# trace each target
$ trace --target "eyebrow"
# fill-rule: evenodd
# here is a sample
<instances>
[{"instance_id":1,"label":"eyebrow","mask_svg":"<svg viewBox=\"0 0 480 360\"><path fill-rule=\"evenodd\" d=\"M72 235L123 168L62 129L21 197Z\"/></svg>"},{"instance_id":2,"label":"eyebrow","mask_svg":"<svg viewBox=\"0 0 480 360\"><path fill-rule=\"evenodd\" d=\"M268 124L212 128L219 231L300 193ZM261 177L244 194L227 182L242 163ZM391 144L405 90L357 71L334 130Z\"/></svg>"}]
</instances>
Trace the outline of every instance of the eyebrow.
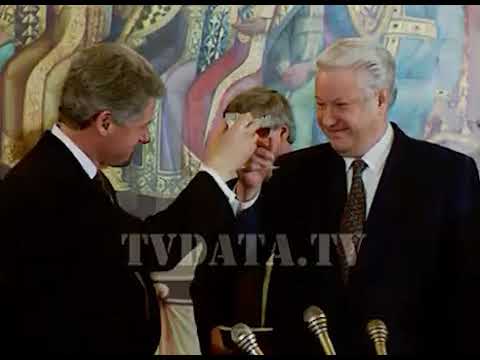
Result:
<instances>
[{"instance_id":1,"label":"eyebrow","mask_svg":"<svg viewBox=\"0 0 480 360\"><path fill-rule=\"evenodd\" d=\"M347 102L351 100L352 99L349 99L337 97L338 98L336 98L329 102ZM315 97L317 103L320 102L325 102L325 100Z\"/></svg>"}]
</instances>

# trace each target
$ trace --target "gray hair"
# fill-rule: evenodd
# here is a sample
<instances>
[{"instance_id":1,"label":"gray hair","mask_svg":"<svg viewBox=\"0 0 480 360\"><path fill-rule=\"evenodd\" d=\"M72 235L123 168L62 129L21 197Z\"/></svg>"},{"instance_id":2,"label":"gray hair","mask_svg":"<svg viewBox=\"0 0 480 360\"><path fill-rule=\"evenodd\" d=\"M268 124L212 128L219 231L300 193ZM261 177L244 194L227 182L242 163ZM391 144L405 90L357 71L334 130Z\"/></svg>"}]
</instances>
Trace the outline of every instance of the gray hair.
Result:
<instances>
[{"instance_id":1,"label":"gray hair","mask_svg":"<svg viewBox=\"0 0 480 360\"><path fill-rule=\"evenodd\" d=\"M289 131L287 140L290 144L294 143L296 136L296 129L293 112L289 103L285 96L275 90L262 86L257 86L242 92L233 98L227 106L223 113L224 117L230 113L236 113L241 114L250 112L255 119L263 121L260 122L266 126L279 126L286 125Z\"/></svg>"},{"instance_id":2,"label":"gray hair","mask_svg":"<svg viewBox=\"0 0 480 360\"><path fill-rule=\"evenodd\" d=\"M383 47L371 41L361 38L343 38L336 41L326 48L318 58L316 63L318 71L330 68L348 68L362 70L367 76L367 87L372 90L387 89L389 96L389 107L392 106L396 96L395 73L395 60L389 51Z\"/></svg>"},{"instance_id":3,"label":"gray hair","mask_svg":"<svg viewBox=\"0 0 480 360\"><path fill-rule=\"evenodd\" d=\"M100 111L108 110L112 112L112 119L116 124L121 125L142 113L150 98L163 96L165 89L163 83L147 60L133 50L123 45L112 43L101 43L81 50L74 56L64 84L61 99L60 111L62 120L73 126L81 129L87 127L92 118Z\"/></svg>"}]
</instances>

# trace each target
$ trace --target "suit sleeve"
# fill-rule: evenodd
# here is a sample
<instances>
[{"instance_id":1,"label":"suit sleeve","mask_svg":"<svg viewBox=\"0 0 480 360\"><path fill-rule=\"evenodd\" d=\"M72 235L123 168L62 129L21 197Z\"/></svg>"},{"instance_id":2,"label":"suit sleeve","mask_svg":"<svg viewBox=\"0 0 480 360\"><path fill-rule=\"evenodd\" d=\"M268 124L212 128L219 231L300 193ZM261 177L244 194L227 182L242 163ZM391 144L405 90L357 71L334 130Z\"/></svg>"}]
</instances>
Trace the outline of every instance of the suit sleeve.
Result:
<instances>
[{"instance_id":1,"label":"suit sleeve","mask_svg":"<svg viewBox=\"0 0 480 360\"><path fill-rule=\"evenodd\" d=\"M230 233L234 220L233 212L227 197L210 175L205 172L199 172L168 208L149 217L141 225L141 244L146 251L142 251L143 263L147 265L149 271L161 271L170 270L200 242L204 243L208 249L213 247L220 235Z\"/></svg>"},{"instance_id":2,"label":"suit sleeve","mask_svg":"<svg viewBox=\"0 0 480 360\"><path fill-rule=\"evenodd\" d=\"M478 327L480 323L480 312L478 308L480 301L480 268L479 264L480 244L480 184L478 171L473 159L467 158L456 172L455 191L451 192L454 198L451 199L452 205L449 217L450 230L447 239L449 243L447 247L452 258L446 262L454 264L453 268L446 269L446 284L453 284L452 288L444 289L447 300L447 310L446 314L447 324L441 325L453 346L452 353L478 353L477 337Z\"/></svg>"},{"instance_id":3,"label":"suit sleeve","mask_svg":"<svg viewBox=\"0 0 480 360\"><path fill-rule=\"evenodd\" d=\"M194 307L195 320L202 354L210 354L210 333L213 328L219 325L234 326L232 317L236 294L237 278L242 272L242 265L246 263L247 241L254 240L253 237L249 239L244 238L243 242L236 241L236 236L240 234L254 234L261 233L260 214L259 208L262 200L259 200L252 206L237 215L230 238L234 239L232 246L236 266L222 266L215 262L211 264L207 261L197 267L194 280L191 285L190 291ZM253 244L257 249L258 266L262 266L268 257L265 255L266 245L260 244ZM213 259L214 254L210 253L206 258Z\"/></svg>"}]
</instances>

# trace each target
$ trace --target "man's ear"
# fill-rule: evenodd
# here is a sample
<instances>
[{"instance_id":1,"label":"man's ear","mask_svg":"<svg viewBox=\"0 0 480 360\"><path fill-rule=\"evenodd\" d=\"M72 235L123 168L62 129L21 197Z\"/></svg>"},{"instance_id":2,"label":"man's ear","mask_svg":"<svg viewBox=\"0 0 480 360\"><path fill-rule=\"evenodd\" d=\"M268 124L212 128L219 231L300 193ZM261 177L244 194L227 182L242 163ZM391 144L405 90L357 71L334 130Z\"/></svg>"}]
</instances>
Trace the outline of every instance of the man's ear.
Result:
<instances>
[{"instance_id":1,"label":"man's ear","mask_svg":"<svg viewBox=\"0 0 480 360\"><path fill-rule=\"evenodd\" d=\"M388 104L389 100L388 93L387 89L380 89L378 93L378 99L377 97L378 104L377 102L378 109L383 111L388 109Z\"/></svg>"},{"instance_id":2,"label":"man's ear","mask_svg":"<svg viewBox=\"0 0 480 360\"><path fill-rule=\"evenodd\" d=\"M283 124L280 128L280 134L282 141L287 141L287 140L289 136L289 130L288 126L284 125Z\"/></svg>"},{"instance_id":3,"label":"man's ear","mask_svg":"<svg viewBox=\"0 0 480 360\"><path fill-rule=\"evenodd\" d=\"M94 125L99 133L103 136L107 135L111 132L112 122L111 112L109 111L102 111L97 114L96 113L96 118L94 120Z\"/></svg>"}]
</instances>

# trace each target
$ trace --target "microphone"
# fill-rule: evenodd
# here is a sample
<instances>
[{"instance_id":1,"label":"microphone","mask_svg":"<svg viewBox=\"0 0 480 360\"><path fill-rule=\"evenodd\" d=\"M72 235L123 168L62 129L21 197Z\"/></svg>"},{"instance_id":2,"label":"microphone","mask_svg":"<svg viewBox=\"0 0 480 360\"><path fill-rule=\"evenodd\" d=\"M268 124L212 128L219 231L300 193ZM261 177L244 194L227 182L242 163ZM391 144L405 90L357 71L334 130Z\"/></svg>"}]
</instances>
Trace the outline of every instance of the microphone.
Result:
<instances>
[{"instance_id":1,"label":"microphone","mask_svg":"<svg viewBox=\"0 0 480 360\"><path fill-rule=\"evenodd\" d=\"M234 343L244 352L250 355L264 355L264 354L258 345L255 335L250 328L246 325L242 323L239 323L232 327L231 334L231 338Z\"/></svg>"},{"instance_id":2,"label":"microphone","mask_svg":"<svg viewBox=\"0 0 480 360\"><path fill-rule=\"evenodd\" d=\"M326 355L336 355L334 348L328 334L327 325L327 321L325 313L317 306L309 306L304 312L303 316L308 328L319 340Z\"/></svg>"},{"instance_id":3,"label":"microphone","mask_svg":"<svg viewBox=\"0 0 480 360\"><path fill-rule=\"evenodd\" d=\"M378 319L374 319L369 321L367 325L367 332L374 343L375 349L377 355L387 355L386 344L388 333L387 327L383 321Z\"/></svg>"}]
</instances>

